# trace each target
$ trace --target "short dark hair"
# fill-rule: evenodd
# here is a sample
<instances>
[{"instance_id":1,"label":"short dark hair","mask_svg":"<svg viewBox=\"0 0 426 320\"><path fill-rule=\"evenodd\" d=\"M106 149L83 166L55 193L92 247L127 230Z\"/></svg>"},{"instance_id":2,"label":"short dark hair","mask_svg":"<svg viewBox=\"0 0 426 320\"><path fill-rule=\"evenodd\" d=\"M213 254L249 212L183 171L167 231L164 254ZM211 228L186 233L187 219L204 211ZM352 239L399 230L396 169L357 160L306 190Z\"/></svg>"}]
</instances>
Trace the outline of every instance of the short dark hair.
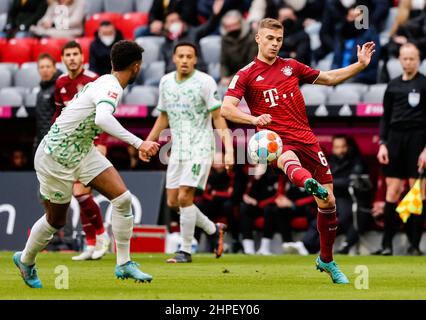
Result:
<instances>
[{"instance_id":1,"label":"short dark hair","mask_svg":"<svg viewBox=\"0 0 426 320\"><path fill-rule=\"evenodd\" d=\"M134 62L142 60L142 54L145 50L136 43L137 42L125 40L121 40L114 44L111 50L110 59L111 57L112 69L115 71L122 71L128 68Z\"/></svg>"},{"instance_id":2,"label":"short dark hair","mask_svg":"<svg viewBox=\"0 0 426 320\"><path fill-rule=\"evenodd\" d=\"M197 46L193 43L188 41L183 41L178 43L177 43L174 48L173 54L175 54L177 50L178 47L187 46L191 47L193 48L195 52L195 56L198 57L198 50Z\"/></svg>"},{"instance_id":3,"label":"short dark hair","mask_svg":"<svg viewBox=\"0 0 426 320\"><path fill-rule=\"evenodd\" d=\"M38 63L42 60L45 60L46 59L51 61L53 65L57 66L56 65L56 61L55 59L51 54L47 53L41 53L38 57L37 61Z\"/></svg>"},{"instance_id":4,"label":"short dark hair","mask_svg":"<svg viewBox=\"0 0 426 320\"><path fill-rule=\"evenodd\" d=\"M62 48L61 55L63 56L66 49L77 48L79 49L80 53L82 53L82 49L79 43L74 40L67 42Z\"/></svg>"},{"instance_id":5,"label":"short dark hair","mask_svg":"<svg viewBox=\"0 0 426 320\"><path fill-rule=\"evenodd\" d=\"M99 27L108 26L110 26L114 24L110 21L108 20L104 20L100 23Z\"/></svg>"}]
</instances>

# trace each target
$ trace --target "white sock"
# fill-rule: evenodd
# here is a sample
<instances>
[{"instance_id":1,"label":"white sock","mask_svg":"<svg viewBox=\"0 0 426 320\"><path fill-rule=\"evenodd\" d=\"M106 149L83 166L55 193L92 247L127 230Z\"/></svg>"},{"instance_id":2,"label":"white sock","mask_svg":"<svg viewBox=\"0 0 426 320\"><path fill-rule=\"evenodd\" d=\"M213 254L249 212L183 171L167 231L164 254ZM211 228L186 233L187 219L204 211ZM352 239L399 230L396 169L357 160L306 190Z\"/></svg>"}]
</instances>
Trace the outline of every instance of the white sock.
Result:
<instances>
[{"instance_id":1,"label":"white sock","mask_svg":"<svg viewBox=\"0 0 426 320\"><path fill-rule=\"evenodd\" d=\"M195 205L193 205L186 207L180 207L180 226L182 241L181 250L187 253L191 254L192 244L195 228L197 216L197 209Z\"/></svg>"},{"instance_id":2,"label":"white sock","mask_svg":"<svg viewBox=\"0 0 426 320\"><path fill-rule=\"evenodd\" d=\"M255 251L254 240L250 239L243 239L242 244L243 242L243 247L245 255L246 254L255 254Z\"/></svg>"},{"instance_id":3,"label":"white sock","mask_svg":"<svg viewBox=\"0 0 426 320\"><path fill-rule=\"evenodd\" d=\"M130 241L133 229L133 216L131 206L131 195L129 191L127 191L111 201L112 205L112 231L115 239L117 252L116 251L117 259L117 265L122 265L130 261Z\"/></svg>"},{"instance_id":4,"label":"white sock","mask_svg":"<svg viewBox=\"0 0 426 320\"><path fill-rule=\"evenodd\" d=\"M261 252L269 252L270 250L270 245L271 239L267 238L262 238L261 240L261 244L259 250Z\"/></svg>"},{"instance_id":5,"label":"white sock","mask_svg":"<svg viewBox=\"0 0 426 320\"><path fill-rule=\"evenodd\" d=\"M53 236L57 231L57 229L53 227L47 222L46 215L43 215L33 226L31 230L30 236L28 240L21 256L21 262L27 265L31 265L35 264L35 259L37 254L46 247L46 246L53 237Z\"/></svg>"},{"instance_id":6,"label":"white sock","mask_svg":"<svg viewBox=\"0 0 426 320\"><path fill-rule=\"evenodd\" d=\"M211 235L215 233L216 231L216 227L215 223L210 220L207 216L203 214L199 208L197 206L193 205L196 209L197 211L196 222L196 226L202 229L209 235Z\"/></svg>"}]
</instances>

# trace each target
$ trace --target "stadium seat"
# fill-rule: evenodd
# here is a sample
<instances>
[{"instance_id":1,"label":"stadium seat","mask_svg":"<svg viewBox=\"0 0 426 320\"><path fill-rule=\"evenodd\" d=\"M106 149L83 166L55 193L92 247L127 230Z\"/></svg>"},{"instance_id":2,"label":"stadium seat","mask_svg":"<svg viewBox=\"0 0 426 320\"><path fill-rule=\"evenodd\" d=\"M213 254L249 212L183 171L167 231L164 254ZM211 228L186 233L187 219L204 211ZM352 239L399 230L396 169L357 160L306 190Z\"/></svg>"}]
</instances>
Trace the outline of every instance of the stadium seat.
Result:
<instances>
[{"instance_id":1,"label":"stadium seat","mask_svg":"<svg viewBox=\"0 0 426 320\"><path fill-rule=\"evenodd\" d=\"M119 28L119 23L121 19L121 14L113 12L104 12L102 13L97 13L92 16L88 19L86 20L85 27L85 36L88 37L94 37L95 32L98 30L99 26L102 21L110 21L117 27L115 28Z\"/></svg>"},{"instance_id":2,"label":"stadium seat","mask_svg":"<svg viewBox=\"0 0 426 320\"><path fill-rule=\"evenodd\" d=\"M383 28L383 32L389 33L390 30L395 20L398 13L398 7L393 7L391 8L390 9L388 15L384 23Z\"/></svg>"},{"instance_id":3,"label":"stadium seat","mask_svg":"<svg viewBox=\"0 0 426 320\"><path fill-rule=\"evenodd\" d=\"M355 91L335 91L330 95L328 97L328 102L326 102L330 105L342 105L346 104L355 105L359 103L360 101L360 94Z\"/></svg>"},{"instance_id":4,"label":"stadium seat","mask_svg":"<svg viewBox=\"0 0 426 320\"><path fill-rule=\"evenodd\" d=\"M24 98L24 105L27 107L34 107L36 106L37 96L37 92L33 90L27 93L26 94Z\"/></svg>"},{"instance_id":5,"label":"stadium seat","mask_svg":"<svg viewBox=\"0 0 426 320\"><path fill-rule=\"evenodd\" d=\"M110 12L124 13L133 12L134 10L134 0L103 0L104 6L105 11Z\"/></svg>"},{"instance_id":6,"label":"stadium seat","mask_svg":"<svg viewBox=\"0 0 426 320\"><path fill-rule=\"evenodd\" d=\"M125 96L124 100L126 104L146 105L151 106L156 106L157 104L158 99L157 92L158 89L154 87L146 86L134 86L130 93Z\"/></svg>"},{"instance_id":7,"label":"stadium seat","mask_svg":"<svg viewBox=\"0 0 426 320\"><path fill-rule=\"evenodd\" d=\"M12 39L3 46L2 53L2 62L11 62L21 64L27 62L31 60L31 50L34 43L34 39Z\"/></svg>"},{"instance_id":8,"label":"stadium seat","mask_svg":"<svg viewBox=\"0 0 426 320\"><path fill-rule=\"evenodd\" d=\"M208 65L208 74L212 76L217 83L220 79L220 63L211 63L209 64Z\"/></svg>"},{"instance_id":9,"label":"stadium seat","mask_svg":"<svg viewBox=\"0 0 426 320\"><path fill-rule=\"evenodd\" d=\"M426 59L424 59L421 64L420 67L419 71L424 75L426 76Z\"/></svg>"},{"instance_id":10,"label":"stadium seat","mask_svg":"<svg viewBox=\"0 0 426 320\"><path fill-rule=\"evenodd\" d=\"M0 64L0 88L3 88L12 86L12 73L9 68L5 67Z\"/></svg>"},{"instance_id":11,"label":"stadium seat","mask_svg":"<svg viewBox=\"0 0 426 320\"><path fill-rule=\"evenodd\" d=\"M382 92L378 90L374 90L372 91L368 91L368 92L364 94L363 99L362 99L364 103L383 103L384 92Z\"/></svg>"},{"instance_id":12,"label":"stadium seat","mask_svg":"<svg viewBox=\"0 0 426 320\"><path fill-rule=\"evenodd\" d=\"M21 94L17 89L13 87L8 87L10 88L4 88L0 89L0 106L21 106L23 103L23 98Z\"/></svg>"},{"instance_id":13,"label":"stadium seat","mask_svg":"<svg viewBox=\"0 0 426 320\"><path fill-rule=\"evenodd\" d=\"M5 13L7 14L9 10L10 6L10 4L11 4L9 0L1 0L0 3L0 14Z\"/></svg>"},{"instance_id":14,"label":"stadium seat","mask_svg":"<svg viewBox=\"0 0 426 320\"><path fill-rule=\"evenodd\" d=\"M27 89L32 89L38 86L40 81L40 77L37 68L36 64L34 67L28 67L19 69L15 74L14 79L14 85L18 87L29 88Z\"/></svg>"},{"instance_id":15,"label":"stadium seat","mask_svg":"<svg viewBox=\"0 0 426 320\"><path fill-rule=\"evenodd\" d=\"M386 65L386 66L390 79L393 79L401 75L402 75L403 71L402 67L398 59L394 58L389 60L388 61Z\"/></svg>"},{"instance_id":16,"label":"stadium seat","mask_svg":"<svg viewBox=\"0 0 426 320\"><path fill-rule=\"evenodd\" d=\"M350 91L354 91L356 92L361 96L367 92L369 88L369 86L365 84L361 83L344 83L339 85L334 88L334 91L340 91L345 92Z\"/></svg>"},{"instance_id":17,"label":"stadium seat","mask_svg":"<svg viewBox=\"0 0 426 320\"><path fill-rule=\"evenodd\" d=\"M202 38L200 41L200 45L202 53L202 56L206 64L215 63L219 63L220 61L221 47L221 36L213 35Z\"/></svg>"},{"instance_id":18,"label":"stadium seat","mask_svg":"<svg viewBox=\"0 0 426 320\"><path fill-rule=\"evenodd\" d=\"M61 61L61 52L62 48L66 43L70 41L69 39L61 39L43 38L38 43L33 46L32 55L32 60L36 62L40 54L44 53L48 53L54 57L57 62Z\"/></svg>"},{"instance_id":19,"label":"stadium seat","mask_svg":"<svg viewBox=\"0 0 426 320\"><path fill-rule=\"evenodd\" d=\"M334 55L333 53L329 53L327 56L318 62L315 68L320 70L323 71L327 71L331 70L332 63L333 61Z\"/></svg>"},{"instance_id":20,"label":"stadium seat","mask_svg":"<svg viewBox=\"0 0 426 320\"><path fill-rule=\"evenodd\" d=\"M147 86L157 86L159 83L161 78L165 73L165 62L163 61L156 61L149 64L150 65L144 64L144 66L147 66L142 69L142 74L143 84Z\"/></svg>"},{"instance_id":21,"label":"stadium seat","mask_svg":"<svg viewBox=\"0 0 426 320\"><path fill-rule=\"evenodd\" d=\"M124 38L129 39L133 39L134 37L134 33L135 29L141 26L146 26L148 23L148 13L134 12L132 13L125 13L122 17L119 28L122 31Z\"/></svg>"},{"instance_id":22,"label":"stadium seat","mask_svg":"<svg viewBox=\"0 0 426 320\"><path fill-rule=\"evenodd\" d=\"M306 106L307 105L318 105L325 104L327 99L327 97L326 93L324 93L323 89L319 88L315 86L303 86L301 89L302 94L304 98Z\"/></svg>"},{"instance_id":23,"label":"stadium seat","mask_svg":"<svg viewBox=\"0 0 426 320\"><path fill-rule=\"evenodd\" d=\"M7 68L11 73L12 76L19 68L19 64L15 63L11 63L3 62L1 64L0 62L0 67L3 68Z\"/></svg>"},{"instance_id":24,"label":"stadium seat","mask_svg":"<svg viewBox=\"0 0 426 320\"><path fill-rule=\"evenodd\" d=\"M139 12L149 12L152 6L153 0L136 0L136 11Z\"/></svg>"},{"instance_id":25,"label":"stadium seat","mask_svg":"<svg viewBox=\"0 0 426 320\"><path fill-rule=\"evenodd\" d=\"M158 41L153 39L158 37L140 37L135 40L138 44L144 48L143 59L144 64L149 64L155 61L158 61L160 56L160 46Z\"/></svg>"},{"instance_id":26,"label":"stadium seat","mask_svg":"<svg viewBox=\"0 0 426 320\"><path fill-rule=\"evenodd\" d=\"M84 57L84 63L89 62L90 56L90 45L93 40L92 38L86 37L79 37L81 38L76 38L75 41L80 44Z\"/></svg>"},{"instance_id":27,"label":"stadium seat","mask_svg":"<svg viewBox=\"0 0 426 320\"><path fill-rule=\"evenodd\" d=\"M89 17L97 13L103 12L104 10L104 5L103 0L88 0L90 1L85 1L85 14L88 18Z\"/></svg>"},{"instance_id":28,"label":"stadium seat","mask_svg":"<svg viewBox=\"0 0 426 320\"><path fill-rule=\"evenodd\" d=\"M322 85L310 84L304 84L303 83L302 88L307 87L314 87L317 89L315 90L320 90L326 95L331 94L333 91L333 87L331 86Z\"/></svg>"}]
</instances>

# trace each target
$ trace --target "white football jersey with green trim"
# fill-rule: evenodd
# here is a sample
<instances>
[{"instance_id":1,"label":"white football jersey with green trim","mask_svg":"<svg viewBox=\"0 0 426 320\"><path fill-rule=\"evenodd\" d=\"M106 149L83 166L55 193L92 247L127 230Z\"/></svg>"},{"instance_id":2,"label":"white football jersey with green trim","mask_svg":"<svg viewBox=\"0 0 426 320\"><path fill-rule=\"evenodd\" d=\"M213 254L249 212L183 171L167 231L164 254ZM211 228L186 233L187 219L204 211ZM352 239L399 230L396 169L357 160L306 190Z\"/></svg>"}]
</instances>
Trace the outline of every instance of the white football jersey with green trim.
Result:
<instances>
[{"instance_id":1,"label":"white football jersey with green trim","mask_svg":"<svg viewBox=\"0 0 426 320\"><path fill-rule=\"evenodd\" d=\"M193 74L188 78L180 82L176 80L176 72L172 72L163 76L160 82L157 110L162 112L166 112L168 117L172 138L171 161L176 160L188 160L212 158L215 148L215 144L212 123L212 118L210 112L220 108L222 102L218 95L216 82L211 76L198 70L194 70Z\"/></svg>"},{"instance_id":2,"label":"white football jersey with green trim","mask_svg":"<svg viewBox=\"0 0 426 320\"><path fill-rule=\"evenodd\" d=\"M102 102L107 103L113 106L115 110L122 95L123 89L115 76L109 74L100 77L96 80L85 85L74 97L62 111L60 115L47 133L43 140L45 153L50 154L55 161L68 168L76 167L93 146L93 139L103 131L95 124L96 106Z\"/></svg>"}]
</instances>

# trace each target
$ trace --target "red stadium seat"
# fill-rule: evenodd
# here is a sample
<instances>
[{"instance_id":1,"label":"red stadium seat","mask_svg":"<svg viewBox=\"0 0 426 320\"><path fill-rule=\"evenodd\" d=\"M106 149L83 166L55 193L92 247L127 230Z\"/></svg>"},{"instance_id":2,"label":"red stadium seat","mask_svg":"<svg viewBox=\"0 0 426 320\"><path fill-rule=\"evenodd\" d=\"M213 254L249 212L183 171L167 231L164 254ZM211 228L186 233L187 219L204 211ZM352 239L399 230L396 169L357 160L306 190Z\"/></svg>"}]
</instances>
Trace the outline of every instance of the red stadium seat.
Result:
<instances>
[{"instance_id":1,"label":"red stadium seat","mask_svg":"<svg viewBox=\"0 0 426 320\"><path fill-rule=\"evenodd\" d=\"M31 61L31 51L33 46L37 41L37 39L29 38L22 38L20 39L12 39L3 46L2 53L2 62L10 62L15 63L22 64L26 62Z\"/></svg>"},{"instance_id":2,"label":"red stadium seat","mask_svg":"<svg viewBox=\"0 0 426 320\"><path fill-rule=\"evenodd\" d=\"M4 38L0 38L0 61L2 61L2 54L4 47L7 43L7 40Z\"/></svg>"},{"instance_id":3,"label":"red stadium seat","mask_svg":"<svg viewBox=\"0 0 426 320\"><path fill-rule=\"evenodd\" d=\"M38 43L33 46L32 57L32 61L37 61L39 55L43 53L48 53L50 54L54 57L57 62L61 62L61 52L62 48L66 43L70 41L70 39L56 39L42 38Z\"/></svg>"},{"instance_id":4,"label":"red stadium seat","mask_svg":"<svg viewBox=\"0 0 426 320\"><path fill-rule=\"evenodd\" d=\"M118 26L118 28L122 32L125 39L133 39L134 37L134 33L135 29L141 26L146 26L148 23L148 13L140 12L133 12L131 13L127 13L123 15L121 21Z\"/></svg>"},{"instance_id":5,"label":"red stadium seat","mask_svg":"<svg viewBox=\"0 0 426 320\"><path fill-rule=\"evenodd\" d=\"M80 38L76 38L75 41L80 44L84 57L84 63L85 63L89 62L90 54L90 45L93 40L93 38L86 37L82 37Z\"/></svg>"},{"instance_id":6,"label":"red stadium seat","mask_svg":"<svg viewBox=\"0 0 426 320\"><path fill-rule=\"evenodd\" d=\"M102 21L110 21L114 24L116 28L119 28L119 24L122 18L122 15L118 13L112 12L105 12L101 13L97 13L92 16L88 19L87 20L85 24L85 36L88 37L94 37L95 32L98 30L99 26Z\"/></svg>"}]
</instances>

